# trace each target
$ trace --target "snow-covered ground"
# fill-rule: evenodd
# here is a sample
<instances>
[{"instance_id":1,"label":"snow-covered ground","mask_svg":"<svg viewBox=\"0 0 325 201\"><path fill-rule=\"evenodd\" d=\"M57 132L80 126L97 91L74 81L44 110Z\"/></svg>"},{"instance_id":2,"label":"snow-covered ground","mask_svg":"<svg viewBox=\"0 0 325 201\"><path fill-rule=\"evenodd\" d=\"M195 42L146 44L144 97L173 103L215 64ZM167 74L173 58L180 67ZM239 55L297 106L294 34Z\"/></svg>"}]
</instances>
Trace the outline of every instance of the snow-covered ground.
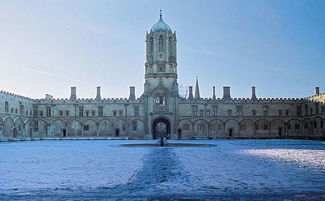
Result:
<instances>
[{"instance_id":1,"label":"snow-covered ground","mask_svg":"<svg viewBox=\"0 0 325 201\"><path fill-rule=\"evenodd\" d=\"M44 141L30 142L0 143L0 199L21 200L32 200L41 198L54 200L67 199L88 200L127 199L133 200L158 199L175 199L179 198L220 200L224 196L235 198L244 197L248 199L263 200L271 197L290 198L295 195L298 200L304 200L313 196L317 199L325 199L325 144L321 142L302 140L235 140L169 141L173 142L209 144L213 146L201 147L124 147L119 144L134 143L152 143L157 141L95 141Z\"/></svg>"}]
</instances>

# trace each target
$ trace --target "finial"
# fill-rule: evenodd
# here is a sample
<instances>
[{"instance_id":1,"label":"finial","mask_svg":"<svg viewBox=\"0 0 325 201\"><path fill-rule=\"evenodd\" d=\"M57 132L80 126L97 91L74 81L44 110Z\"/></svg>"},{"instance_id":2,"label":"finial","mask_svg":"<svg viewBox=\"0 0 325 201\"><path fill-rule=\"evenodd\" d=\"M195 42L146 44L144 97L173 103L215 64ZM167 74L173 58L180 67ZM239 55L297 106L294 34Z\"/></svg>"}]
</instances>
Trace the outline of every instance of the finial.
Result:
<instances>
[{"instance_id":1,"label":"finial","mask_svg":"<svg viewBox=\"0 0 325 201\"><path fill-rule=\"evenodd\" d=\"M162 9L160 7L160 19L162 19Z\"/></svg>"}]
</instances>

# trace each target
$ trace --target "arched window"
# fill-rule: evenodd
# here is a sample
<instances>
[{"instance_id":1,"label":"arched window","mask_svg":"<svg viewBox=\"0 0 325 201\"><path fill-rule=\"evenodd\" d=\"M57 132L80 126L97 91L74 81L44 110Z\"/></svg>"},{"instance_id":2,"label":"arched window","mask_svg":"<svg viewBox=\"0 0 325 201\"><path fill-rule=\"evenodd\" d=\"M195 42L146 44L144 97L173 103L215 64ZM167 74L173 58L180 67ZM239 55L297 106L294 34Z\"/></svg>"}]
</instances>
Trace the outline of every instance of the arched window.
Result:
<instances>
[{"instance_id":1,"label":"arched window","mask_svg":"<svg viewBox=\"0 0 325 201\"><path fill-rule=\"evenodd\" d=\"M9 111L9 104L6 100L5 102L5 112L8 113Z\"/></svg>"},{"instance_id":2,"label":"arched window","mask_svg":"<svg viewBox=\"0 0 325 201\"><path fill-rule=\"evenodd\" d=\"M173 41L172 37L169 37L169 45L168 43L169 53L170 57L173 57Z\"/></svg>"},{"instance_id":3,"label":"arched window","mask_svg":"<svg viewBox=\"0 0 325 201\"><path fill-rule=\"evenodd\" d=\"M158 40L159 44L159 49L158 47L159 51L160 52L164 51L163 44L164 46L164 36L162 35L160 35Z\"/></svg>"},{"instance_id":4,"label":"arched window","mask_svg":"<svg viewBox=\"0 0 325 201\"><path fill-rule=\"evenodd\" d=\"M149 42L150 43L149 46L149 53L153 53L153 39L151 36Z\"/></svg>"}]
</instances>

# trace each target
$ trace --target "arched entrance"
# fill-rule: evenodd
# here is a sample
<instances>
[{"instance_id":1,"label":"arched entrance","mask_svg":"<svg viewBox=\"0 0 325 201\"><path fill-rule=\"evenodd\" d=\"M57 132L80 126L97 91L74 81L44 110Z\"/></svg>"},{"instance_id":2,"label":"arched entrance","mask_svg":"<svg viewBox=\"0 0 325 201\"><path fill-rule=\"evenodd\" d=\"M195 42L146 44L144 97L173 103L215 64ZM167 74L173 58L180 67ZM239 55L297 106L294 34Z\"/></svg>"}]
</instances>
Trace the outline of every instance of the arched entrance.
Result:
<instances>
[{"instance_id":1,"label":"arched entrance","mask_svg":"<svg viewBox=\"0 0 325 201\"><path fill-rule=\"evenodd\" d=\"M119 137L120 133L119 129L116 129L115 132L115 136L118 137Z\"/></svg>"},{"instance_id":2,"label":"arched entrance","mask_svg":"<svg viewBox=\"0 0 325 201\"><path fill-rule=\"evenodd\" d=\"M169 138L170 134L170 124L169 120L168 120L165 118L159 118L155 120L152 125L152 129L153 139L157 139L161 133L165 133L167 138Z\"/></svg>"}]
</instances>

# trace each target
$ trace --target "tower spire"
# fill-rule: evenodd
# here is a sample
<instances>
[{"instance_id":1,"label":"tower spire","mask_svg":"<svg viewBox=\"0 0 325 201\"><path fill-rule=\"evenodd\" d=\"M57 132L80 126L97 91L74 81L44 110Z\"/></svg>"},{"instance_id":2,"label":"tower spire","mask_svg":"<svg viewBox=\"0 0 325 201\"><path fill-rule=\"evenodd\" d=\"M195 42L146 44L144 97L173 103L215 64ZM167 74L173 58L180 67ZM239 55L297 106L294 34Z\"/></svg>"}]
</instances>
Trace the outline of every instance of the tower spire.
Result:
<instances>
[{"instance_id":1,"label":"tower spire","mask_svg":"<svg viewBox=\"0 0 325 201\"><path fill-rule=\"evenodd\" d=\"M160 19L162 19L162 9L160 7Z\"/></svg>"},{"instance_id":2,"label":"tower spire","mask_svg":"<svg viewBox=\"0 0 325 201\"><path fill-rule=\"evenodd\" d=\"M199 85L198 81L198 77L196 77L196 81L195 94L195 99L200 99Z\"/></svg>"}]
</instances>

